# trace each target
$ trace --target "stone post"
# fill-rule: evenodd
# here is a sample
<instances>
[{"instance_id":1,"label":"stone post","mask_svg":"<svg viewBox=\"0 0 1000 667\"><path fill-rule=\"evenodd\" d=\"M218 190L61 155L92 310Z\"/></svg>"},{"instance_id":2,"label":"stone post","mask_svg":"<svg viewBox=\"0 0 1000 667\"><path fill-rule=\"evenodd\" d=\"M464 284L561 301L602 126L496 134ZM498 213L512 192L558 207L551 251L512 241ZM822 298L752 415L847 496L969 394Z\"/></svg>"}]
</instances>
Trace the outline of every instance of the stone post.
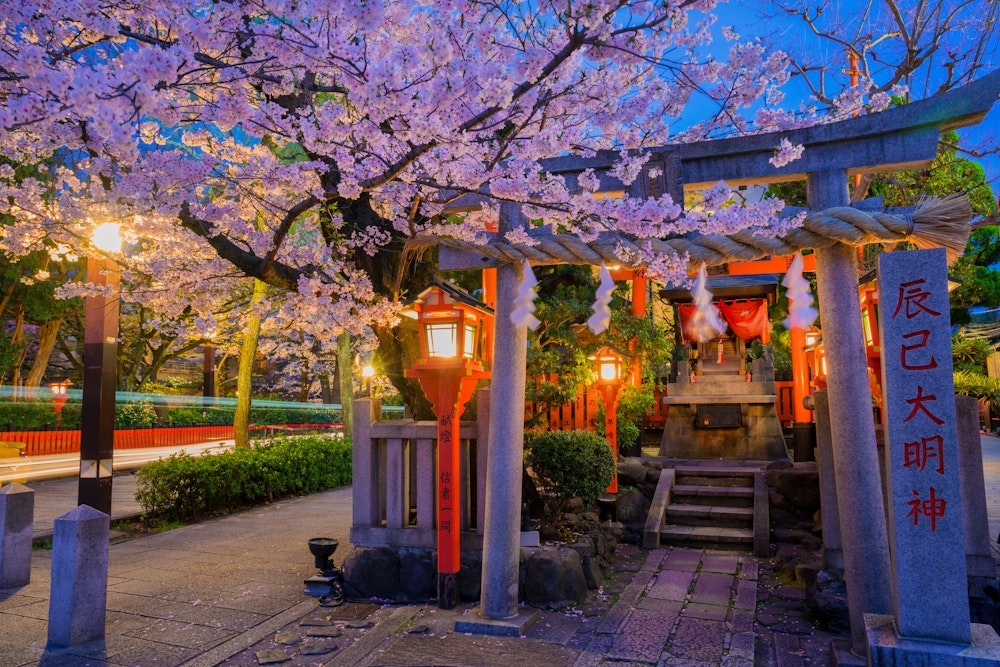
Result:
<instances>
[{"instance_id":1,"label":"stone post","mask_svg":"<svg viewBox=\"0 0 1000 667\"><path fill-rule=\"evenodd\" d=\"M48 631L48 646L52 648L65 648L104 637L105 629L108 570L108 548L110 516L88 506L83 505L55 519L54 527Z\"/></svg>"},{"instance_id":2,"label":"stone post","mask_svg":"<svg viewBox=\"0 0 1000 667\"><path fill-rule=\"evenodd\" d=\"M887 614L893 610L888 540L875 437L862 326L855 248L842 244L815 250L819 301L828 368L828 397L844 564L852 637L852 650L861 656L867 649L863 613ZM807 184L809 207L816 210L849 205L847 174L840 168L809 174Z\"/></svg>"},{"instance_id":3,"label":"stone post","mask_svg":"<svg viewBox=\"0 0 1000 667\"><path fill-rule=\"evenodd\" d=\"M34 490L15 482L0 487L0 590L27 585L30 581L33 524Z\"/></svg>"},{"instance_id":4,"label":"stone post","mask_svg":"<svg viewBox=\"0 0 1000 667\"><path fill-rule=\"evenodd\" d=\"M352 509L354 527L371 527L380 525L381 517L379 499L379 476L378 447L372 443L371 435L372 423L378 420L381 414L380 401L367 398L353 401L352 440Z\"/></svg>"},{"instance_id":5,"label":"stone post","mask_svg":"<svg viewBox=\"0 0 1000 667\"><path fill-rule=\"evenodd\" d=\"M480 613L487 618L496 620L512 618L518 615L518 599L523 447L524 398L525 386L527 330L525 326L515 326L510 319L519 279L519 265L511 263L501 263L497 270L497 302L494 337L493 372L489 421L490 439L488 454L481 602ZM526 226L526 219L516 203L502 203L500 212L499 233L503 234L518 226Z\"/></svg>"},{"instance_id":6,"label":"stone post","mask_svg":"<svg viewBox=\"0 0 1000 667\"><path fill-rule=\"evenodd\" d=\"M816 430L821 507L821 514L824 548L824 568L842 571L844 567L840 521L840 515L837 494L833 447L827 389L814 392L814 414Z\"/></svg>"},{"instance_id":7,"label":"stone post","mask_svg":"<svg viewBox=\"0 0 1000 667\"><path fill-rule=\"evenodd\" d=\"M958 444L958 461L963 510L965 547L967 571L971 583L973 577L986 577L993 581L997 575L997 569L992 557L983 469L982 448L979 424L979 403L974 397L956 396L956 425Z\"/></svg>"}]
</instances>

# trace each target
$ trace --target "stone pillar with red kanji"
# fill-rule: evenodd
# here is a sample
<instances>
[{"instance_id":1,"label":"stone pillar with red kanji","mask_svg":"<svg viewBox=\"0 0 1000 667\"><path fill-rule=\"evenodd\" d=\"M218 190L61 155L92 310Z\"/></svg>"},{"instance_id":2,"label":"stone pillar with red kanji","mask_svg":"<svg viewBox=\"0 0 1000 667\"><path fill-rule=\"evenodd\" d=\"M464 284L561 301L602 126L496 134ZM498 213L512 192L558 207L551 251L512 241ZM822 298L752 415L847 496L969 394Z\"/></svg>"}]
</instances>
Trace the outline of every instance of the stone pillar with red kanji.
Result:
<instances>
[{"instance_id":1,"label":"stone pillar with red kanji","mask_svg":"<svg viewBox=\"0 0 1000 667\"><path fill-rule=\"evenodd\" d=\"M946 252L942 249L882 253L879 259L878 279L881 309L883 401L886 411L886 463L891 524L889 529L895 605L893 616L865 615L870 665L908 664L920 654L934 653L934 664L959 664L973 652L986 651L977 657L997 657L997 633L970 623L952 364ZM937 649L951 647L939 656Z\"/></svg>"}]
</instances>

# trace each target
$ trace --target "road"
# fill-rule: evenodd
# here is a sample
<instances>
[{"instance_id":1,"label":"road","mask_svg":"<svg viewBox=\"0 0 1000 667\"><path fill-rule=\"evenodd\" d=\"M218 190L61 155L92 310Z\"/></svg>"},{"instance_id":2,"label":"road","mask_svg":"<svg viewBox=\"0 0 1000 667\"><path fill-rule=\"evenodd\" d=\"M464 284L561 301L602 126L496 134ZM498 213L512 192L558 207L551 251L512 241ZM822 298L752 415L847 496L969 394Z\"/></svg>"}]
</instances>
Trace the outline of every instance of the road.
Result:
<instances>
[{"instance_id":1,"label":"road","mask_svg":"<svg viewBox=\"0 0 1000 667\"><path fill-rule=\"evenodd\" d=\"M14 481L22 482L43 480L77 475L80 467L80 456L77 452L70 454L16 458L0 458L0 482L4 483ZM167 447L140 449L123 449L115 451L113 466L115 471L134 469L146 463L183 451L195 457L208 453L216 453L233 447L234 440L208 442L177 447Z\"/></svg>"}]
</instances>

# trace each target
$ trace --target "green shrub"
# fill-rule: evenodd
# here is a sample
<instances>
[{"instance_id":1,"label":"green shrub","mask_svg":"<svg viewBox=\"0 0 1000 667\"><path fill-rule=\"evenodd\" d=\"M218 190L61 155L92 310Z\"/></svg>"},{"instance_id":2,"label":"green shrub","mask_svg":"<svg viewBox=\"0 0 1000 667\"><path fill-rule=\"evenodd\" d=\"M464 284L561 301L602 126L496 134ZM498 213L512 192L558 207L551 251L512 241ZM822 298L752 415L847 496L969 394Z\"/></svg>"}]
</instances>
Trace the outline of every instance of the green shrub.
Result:
<instances>
[{"instance_id":1,"label":"green shrub","mask_svg":"<svg viewBox=\"0 0 1000 667\"><path fill-rule=\"evenodd\" d=\"M595 503L612 481L616 465L608 441L590 431L569 431L539 432L527 434L525 446L527 463L544 487L545 494L553 501L549 519L559 520L570 500L579 497L587 506Z\"/></svg>"},{"instance_id":2,"label":"green shrub","mask_svg":"<svg viewBox=\"0 0 1000 667\"><path fill-rule=\"evenodd\" d=\"M117 405L115 411L115 428L121 429L140 428L147 428L151 427L156 419L156 414L153 406L151 402L147 400L134 400Z\"/></svg>"},{"instance_id":3,"label":"green shrub","mask_svg":"<svg viewBox=\"0 0 1000 667\"><path fill-rule=\"evenodd\" d=\"M226 512L282 497L312 493L351 483L351 445L349 439L330 435L271 438L248 448L236 449L215 455L192 457L183 453L146 465L138 471L136 498L147 517L189 518L208 513Z\"/></svg>"},{"instance_id":4,"label":"green shrub","mask_svg":"<svg viewBox=\"0 0 1000 667\"><path fill-rule=\"evenodd\" d=\"M55 425L56 419L51 402L47 401L24 401L0 403L0 430L38 430Z\"/></svg>"}]
</instances>

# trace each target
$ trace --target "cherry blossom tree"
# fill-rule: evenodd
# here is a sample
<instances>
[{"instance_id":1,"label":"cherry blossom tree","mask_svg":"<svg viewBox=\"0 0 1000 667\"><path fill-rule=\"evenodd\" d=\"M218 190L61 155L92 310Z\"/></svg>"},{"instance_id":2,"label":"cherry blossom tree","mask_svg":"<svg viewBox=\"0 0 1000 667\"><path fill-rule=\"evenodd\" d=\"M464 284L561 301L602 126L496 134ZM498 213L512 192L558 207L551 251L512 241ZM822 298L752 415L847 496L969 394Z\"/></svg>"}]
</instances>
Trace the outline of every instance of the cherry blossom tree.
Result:
<instances>
[{"instance_id":1,"label":"cherry blossom tree","mask_svg":"<svg viewBox=\"0 0 1000 667\"><path fill-rule=\"evenodd\" d=\"M130 298L163 301L163 309L188 308L205 334L217 328L220 302L235 282L253 278L274 287L256 307L309 338L377 331L382 345L399 347L391 332L401 295L423 286L426 265L402 262L404 240L423 231L478 239L501 200L522 202L529 216L588 239L609 228L644 239L689 231L780 233L786 227L773 216L781 202L734 207L722 185L705 197L702 209L687 213L667 196L652 200L579 196L598 189L598 175L584 172L577 189L541 170L540 159L563 154L589 156L602 149L621 153L613 174L628 185L641 173L645 147L700 139L720 131L748 132L779 129L818 120L777 109L788 74L785 55L727 31L727 53L721 58L706 55L718 0L601 0L522 3L496 0L273 0L101 2L90 0L24 0L0 5L0 211L14 222L1 230L0 249L20 255L47 241L81 249L92 226L109 218L123 222L130 242L122 271L146 278L147 290ZM694 98L708 98L714 113L690 128L677 127L679 117ZM654 272L668 280L683 276L684 257L649 256ZM445 216L445 207L469 192L485 198L476 215ZM38 165L39 177L15 175L18 164ZM790 145L778 157L794 158Z\"/></svg>"}]
</instances>

